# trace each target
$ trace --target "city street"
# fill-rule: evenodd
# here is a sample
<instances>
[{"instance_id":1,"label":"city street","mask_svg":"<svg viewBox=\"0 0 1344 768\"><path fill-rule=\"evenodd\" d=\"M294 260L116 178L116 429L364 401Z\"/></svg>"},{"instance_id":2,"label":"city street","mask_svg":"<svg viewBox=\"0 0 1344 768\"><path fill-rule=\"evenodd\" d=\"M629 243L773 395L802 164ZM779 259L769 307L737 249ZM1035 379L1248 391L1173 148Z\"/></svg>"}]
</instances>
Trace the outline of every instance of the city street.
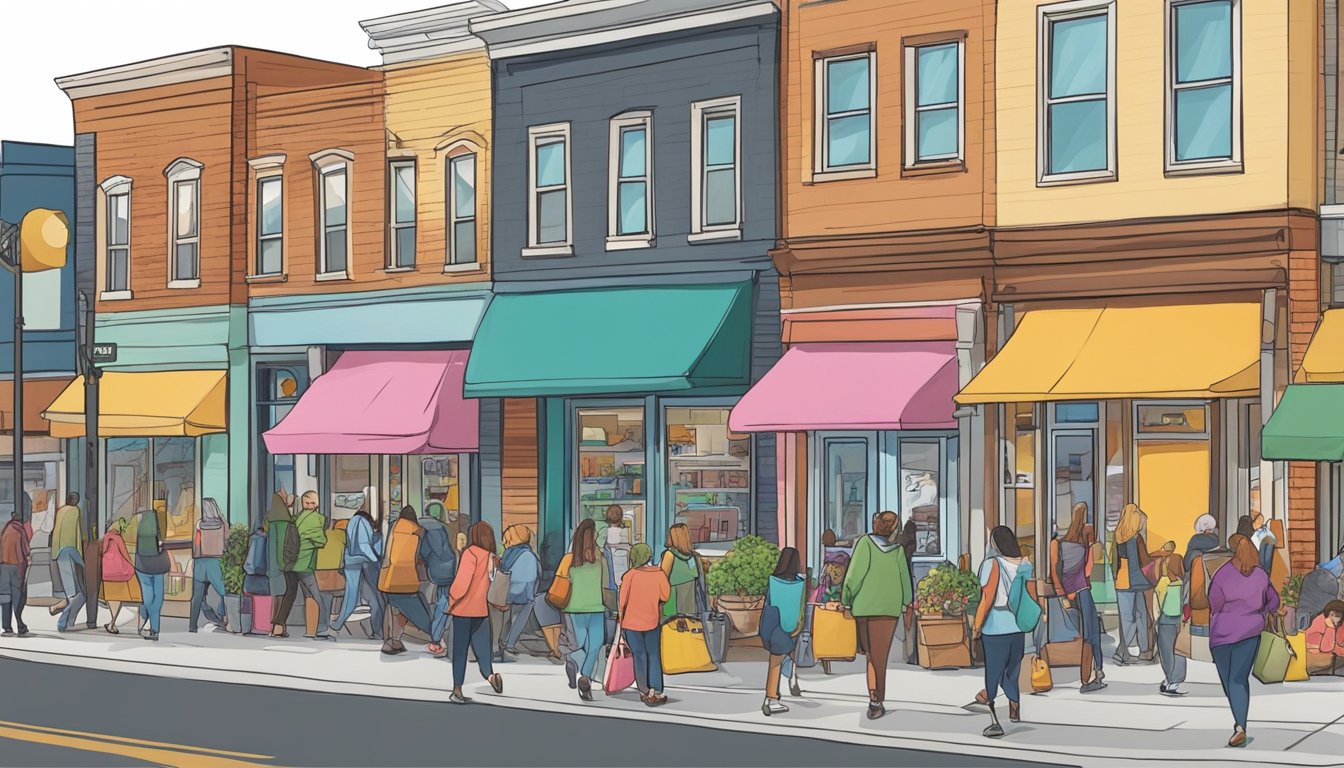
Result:
<instances>
[{"instance_id":1,"label":"city street","mask_svg":"<svg viewBox=\"0 0 1344 768\"><path fill-rule=\"evenodd\" d=\"M363 696L322 694L263 687L158 678L0 659L0 764L15 766L99 766L150 765L223 767L249 764L303 766L551 765L555 766L682 765L786 766L1001 766L1038 764L1017 760L968 757L902 749L847 745L812 739L741 733L673 724L589 718L490 706L455 707L441 702L423 703ZM40 697L22 697L24 691L50 692Z\"/></svg>"}]
</instances>

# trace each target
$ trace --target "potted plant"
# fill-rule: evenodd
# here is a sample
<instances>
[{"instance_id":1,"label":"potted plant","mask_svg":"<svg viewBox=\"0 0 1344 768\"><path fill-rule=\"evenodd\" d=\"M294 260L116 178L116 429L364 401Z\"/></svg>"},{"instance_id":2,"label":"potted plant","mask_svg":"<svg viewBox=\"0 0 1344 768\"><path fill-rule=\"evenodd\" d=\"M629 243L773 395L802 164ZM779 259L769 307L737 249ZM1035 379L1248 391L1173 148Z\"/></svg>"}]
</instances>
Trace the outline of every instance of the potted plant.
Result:
<instances>
[{"instance_id":1,"label":"potted plant","mask_svg":"<svg viewBox=\"0 0 1344 768\"><path fill-rule=\"evenodd\" d=\"M960 569L948 561L934 568L917 584L915 599L918 616L918 659L921 666L934 669L968 667L972 662L970 641L966 620L970 605L979 594L979 584L975 574Z\"/></svg>"},{"instance_id":2,"label":"potted plant","mask_svg":"<svg viewBox=\"0 0 1344 768\"><path fill-rule=\"evenodd\" d=\"M719 610L728 616L735 637L752 637L758 634L761 614L764 606L764 597L769 578L775 569L779 554L778 546L758 536L748 536L736 541L725 557L714 564L707 572L707 588Z\"/></svg>"},{"instance_id":3,"label":"potted plant","mask_svg":"<svg viewBox=\"0 0 1344 768\"><path fill-rule=\"evenodd\" d=\"M1296 612L1300 599L1302 586L1306 574L1293 574L1287 578L1281 593L1281 601L1285 609L1284 618L1284 628L1287 633L1295 633L1298 629Z\"/></svg>"},{"instance_id":4,"label":"potted plant","mask_svg":"<svg viewBox=\"0 0 1344 768\"><path fill-rule=\"evenodd\" d=\"M249 531L245 525L235 525L230 528L226 542L224 555L221 559L221 567L225 590L224 601L230 632L247 634L250 628L244 625L244 617L242 599L244 576L243 563L248 549Z\"/></svg>"}]
</instances>

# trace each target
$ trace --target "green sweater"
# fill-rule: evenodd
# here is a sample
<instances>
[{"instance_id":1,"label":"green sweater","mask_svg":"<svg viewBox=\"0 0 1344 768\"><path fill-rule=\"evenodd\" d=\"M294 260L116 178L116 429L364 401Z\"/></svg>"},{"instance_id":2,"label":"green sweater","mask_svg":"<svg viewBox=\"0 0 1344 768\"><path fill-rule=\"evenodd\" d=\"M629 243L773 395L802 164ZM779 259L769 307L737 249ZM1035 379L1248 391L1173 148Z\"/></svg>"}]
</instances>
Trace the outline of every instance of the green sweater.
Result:
<instances>
[{"instance_id":1,"label":"green sweater","mask_svg":"<svg viewBox=\"0 0 1344 768\"><path fill-rule=\"evenodd\" d=\"M318 510L301 510L295 522L299 538L299 550L293 572L298 573L308 573L316 570L317 551L326 544L325 519Z\"/></svg>"},{"instance_id":2,"label":"green sweater","mask_svg":"<svg viewBox=\"0 0 1344 768\"><path fill-rule=\"evenodd\" d=\"M53 556L59 556L64 549L71 548L82 555L84 537L80 509L76 506L66 505L59 508L56 513L50 540L50 550Z\"/></svg>"},{"instance_id":3,"label":"green sweater","mask_svg":"<svg viewBox=\"0 0 1344 768\"><path fill-rule=\"evenodd\" d=\"M571 594L569 602L564 609L564 613L603 613L605 609L602 598L604 561L600 560L598 562L580 566L570 566L569 577L571 581Z\"/></svg>"},{"instance_id":4,"label":"green sweater","mask_svg":"<svg viewBox=\"0 0 1344 768\"><path fill-rule=\"evenodd\" d=\"M841 603L849 608L855 617L886 616L898 618L912 601L913 593L906 555L901 546L883 547L869 535L863 537L856 546L841 590Z\"/></svg>"}]
</instances>

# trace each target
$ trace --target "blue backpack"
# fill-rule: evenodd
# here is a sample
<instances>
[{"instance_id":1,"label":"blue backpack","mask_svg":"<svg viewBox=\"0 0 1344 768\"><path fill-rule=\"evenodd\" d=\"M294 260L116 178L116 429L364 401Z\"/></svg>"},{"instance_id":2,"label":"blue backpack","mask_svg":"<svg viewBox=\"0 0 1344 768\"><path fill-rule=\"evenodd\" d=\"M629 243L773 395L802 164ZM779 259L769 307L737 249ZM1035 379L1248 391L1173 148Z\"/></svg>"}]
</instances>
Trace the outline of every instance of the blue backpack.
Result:
<instances>
[{"instance_id":1,"label":"blue backpack","mask_svg":"<svg viewBox=\"0 0 1344 768\"><path fill-rule=\"evenodd\" d=\"M1036 600L1032 598L1027 588L1028 580L1027 569L1019 567L1008 590L1008 606L1014 617L1018 629L1023 632L1033 632L1041 619L1042 609ZM1004 573L1000 562L1000 574Z\"/></svg>"}]
</instances>

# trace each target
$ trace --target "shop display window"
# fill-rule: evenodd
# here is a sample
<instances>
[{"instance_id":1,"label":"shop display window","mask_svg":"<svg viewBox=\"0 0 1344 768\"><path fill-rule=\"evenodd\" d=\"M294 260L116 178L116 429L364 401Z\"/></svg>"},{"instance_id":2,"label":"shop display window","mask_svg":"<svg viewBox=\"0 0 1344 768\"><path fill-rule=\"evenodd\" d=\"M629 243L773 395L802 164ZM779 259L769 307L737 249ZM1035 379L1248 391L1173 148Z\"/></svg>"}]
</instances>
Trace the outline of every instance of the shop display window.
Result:
<instances>
[{"instance_id":1,"label":"shop display window","mask_svg":"<svg viewBox=\"0 0 1344 768\"><path fill-rule=\"evenodd\" d=\"M916 537L913 557L934 557L943 555L941 516L941 501L944 496L939 440L902 439L899 443L900 487L904 521L913 519L916 527Z\"/></svg>"},{"instance_id":2,"label":"shop display window","mask_svg":"<svg viewBox=\"0 0 1344 768\"><path fill-rule=\"evenodd\" d=\"M644 542L647 510L646 455L644 412L643 407L622 407L618 408L581 408L576 411L575 436L577 444L578 501L575 522L583 519L604 520L607 508L614 504L621 507L627 526L631 527L634 542Z\"/></svg>"},{"instance_id":3,"label":"shop display window","mask_svg":"<svg viewBox=\"0 0 1344 768\"><path fill-rule=\"evenodd\" d=\"M1137 406L1137 431L1142 434L1204 434L1207 430L1207 408L1203 405L1142 404Z\"/></svg>"},{"instance_id":4,"label":"shop display window","mask_svg":"<svg viewBox=\"0 0 1344 768\"><path fill-rule=\"evenodd\" d=\"M337 455L328 457L328 484L330 495L330 510L324 510L324 514L330 519L347 519L355 514L364 503L366 490L375 484L373 480L370 457L366 455Z\"/></svg>"},{"instance_id":5,"label":"shop display window","mask_svg":"<svg viewBox=\"0 0 1344 768\"><path fill-rule=\"evenodd\" d=\"M54 461L32 461L33 454L38 452L29 443L30 438L25 438L25 458L23 470L23 490L27 492L32 503L31 523L33 535L32 547L47 547L47 537L53 527L55 510L63 503L60 493L58 477L58 463ZM13 504L13 458L9 457L0 462L0 506Z\"/></svg>"},{"instance_id":6,"label":"shop display window","mask_svg":"<svg viewBox=\"0 0 1344 768\"><path fill-rule=\"evenodd\" d=\"M684 523L689 527L694 545L707 549L726 549L734 541L751 532L751 439L749 435L730 432L727 425L730 408L695 408L671 407L665 413L669 494L673 507L673 523Z\"/></svg>"},{"instance_id":7,"label":"shop display window","mask_svg":"<svg viewBox=\"0 0 1344 768\"><path fill-rule=\"evenodd\" d=\"M198 516L199 502L196 491L196 446L194 438L182 437L168 438L154 438L153 443L154 476L153 493L153 507L158 515L163 542L191 542Z\"/></svg>"},{"instance_id":8,"label":"shop display window","mask_svg":"<svg viewBox=\"0 0 1344 768\"><path fill-rule=\"evenodd\" d=\"M188 548L167 549L170 561L170 570L164 577L164 596L166 600L181 601L187 601L191 599L193 584L193 567L192 550Z\"/></svg>"},{"instance_id":9,"label":"shop display window","mask_svg":"<svg viewBox=\"0 0 1344 768\"><path fill-rule=\"evenodd\" d=\"M279 424L291 411L302 393L304 378L300 373L305 369L300 366L259 365L257 373L258 379L258 416L261 434ZM272 496L278 491L291 496L296 491L297 475L296 457L292 455L272 455L266 449L264 441L257 440L255 450L262 480L258 487L259 496L257 508L263 511L269 509Z\"/></svg>"},{"instance_id":10,"label":"shop display window","mask_svg":"<svg viewBox=\"0 0 1344 768\"><path fill-rule=\"evenodd\" d=\"M107 512L105 523L121 518L129 519L140 510L151 508L152 474L150 460L150 438L108 438L106 442L106 467L108 495L105 503Z\"/></svg>"},{"instance_id":11,"label":"shop display window","mask_svg":"<svg viewBox=\"0 0 1344 768\"><path fill-rule=\"evenodd\" d=\"M868 515L873 468L870 463L869 440L862 438L835 438L824 440L825 459L823 485L825 518L824 525L839 541L853 541L868 530Z\"/></svg>"},{"instance_id":12,"label":"shop display window","mask_svg":"<svg viewBox=\"0 0 1344 768\"><path fill-rule=\"evenodd\" d=\"M1012 403L1004 405L1002 411L1002 481L1004 510L1001 519L1007 524L1013 526L1020 544L1025 548L1035 551L1034 541L1036 506L1036 463L1039 411L1034 403Z\"/></svg>"},{"instance_id":13,"label":"shop display window","mask_svg":"<svg viewBox=\"0 0 1344 768\"><path fill-rule=\"evenodd\" d=\"M463 456L455 455L415 456L420 463L423 506L424 513L444 521L455 541L458 533L466 533L470 523L470 514L465 511L463 506L466 496L464 492L462 470L468 465Z\"/></svg>"},{"instance_id":14,"label":"shop display window","mask_svg":"<svg viewBox=\"0 0 1344 768\"><path fill-rule=\"evenodd\" d=\"M1107 401L1106 406L1106 418L1105 437L1106 473L1104 531L1100 525L1096 531L1098 539L1103 539L1105 532L1114 530L1130 495L1128 476L1125 460L1125 443L1127 432L1123 422L1125 407L1123 403L1118 401Z\"/></svg>"}]
</instances>

